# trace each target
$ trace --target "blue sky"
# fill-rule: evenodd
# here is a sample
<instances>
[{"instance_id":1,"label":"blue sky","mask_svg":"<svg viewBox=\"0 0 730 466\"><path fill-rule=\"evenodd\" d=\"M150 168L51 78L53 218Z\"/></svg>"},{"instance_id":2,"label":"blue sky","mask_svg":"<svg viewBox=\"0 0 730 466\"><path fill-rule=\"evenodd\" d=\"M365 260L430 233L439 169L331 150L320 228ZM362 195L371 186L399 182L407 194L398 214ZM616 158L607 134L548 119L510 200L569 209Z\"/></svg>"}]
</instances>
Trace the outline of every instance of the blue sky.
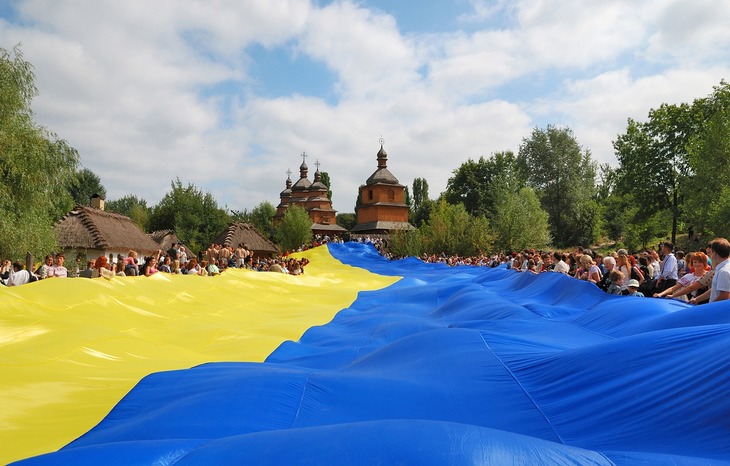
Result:
<instances>
[{"instance_id":1,"label":"blue sky","mask_svg":"<svg viewBox=\"0 0 730 466\"><path fill-rule=\"evenodd\" d=\"M516 151L533 128L551 124L570 127L581 145L600 163L616 164L611 141L625 129L627 118L644 119L650 109L665 103L688 102L707 95L730 72L730 2L715 0L608 0L596 3L577 0L329 1L288 0L226 1L21 0L0 3L0 47L8 49L21 42L25 58L34 65L40 94L33 103L37 120L79 149L82 164L100 176L111 200L131 193L157 204L176 177L212 193L220 204L239 211L266 200L276 204L289 168L296 173L305 150L312 173L316 159L332 179L334 208L341 212L352 212L358 188L375 169L380 136L384 137L391 170L406 186L416 177L427 178L432 198L445 189L450 173L464 161L504 150Z\"/></svg>"}]
</instances>

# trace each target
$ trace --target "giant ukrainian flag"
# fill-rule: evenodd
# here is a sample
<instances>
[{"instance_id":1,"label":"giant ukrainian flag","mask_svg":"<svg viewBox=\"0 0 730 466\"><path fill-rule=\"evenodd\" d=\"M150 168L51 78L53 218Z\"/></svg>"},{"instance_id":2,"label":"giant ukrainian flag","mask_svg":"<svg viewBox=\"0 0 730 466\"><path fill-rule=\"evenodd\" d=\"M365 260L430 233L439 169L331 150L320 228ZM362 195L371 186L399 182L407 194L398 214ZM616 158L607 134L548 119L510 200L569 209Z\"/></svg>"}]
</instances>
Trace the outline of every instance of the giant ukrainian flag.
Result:
<instances>
[{"instance_id":1,"label":"giant ukrainian flag","mask_svg":"<svg viewBox=\"0 0 730 466\"><path fill-rule=\"evenodd\" d=\"M0 333L0 461L28 458L22 464L672 464L727 464L730 460L730 303L691 307L673 301L606 296L592 285L555 274L529 275L507 270L424 264L414 259L387 262L370 247L349 243L308 252L312 263L303 277L235 271L214 278L156 276L151 278L49 281L0 292L2 319Z\"/></svg>"}]
</instances>

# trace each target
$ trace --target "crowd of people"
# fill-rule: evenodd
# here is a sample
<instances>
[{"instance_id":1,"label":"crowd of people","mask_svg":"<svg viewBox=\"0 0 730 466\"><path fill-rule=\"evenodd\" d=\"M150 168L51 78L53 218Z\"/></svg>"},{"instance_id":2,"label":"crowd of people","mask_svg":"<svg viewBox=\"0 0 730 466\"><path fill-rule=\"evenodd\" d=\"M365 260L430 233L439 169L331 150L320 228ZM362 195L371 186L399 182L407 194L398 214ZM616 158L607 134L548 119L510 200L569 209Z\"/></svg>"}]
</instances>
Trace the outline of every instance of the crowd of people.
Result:
<instances>
[{"instance_id":1,"label":"crowd of people","mask_svg":"<svg viewBox=\"0 0 730 466\"><path fill-rule=\"evenodd\" d=\"M441 263L451 266L481 266L494 267L505 266L518 272L537 274L547 272L561 273L574 278L590 282L609 294L639 297L672 298L695 304L701 304L730 298L730 242L724 238L717 238L707 245L704 251L688 252L676 251L673 242L662 242L657 249L648 249L631 254L625 249L620 249L605 256L580 247L568 252L526 250L509 254L478 255L469 257L428 254L421 255L421 261L432 263Z\"/></svg>"},{"instance_id":2,"label":"crowd of people","mask_svg":"<svg viewBox=\"0 0 730 466\"><path fill-rule=\"evenodd\" d=\"M18 286L44 279L81 277L86 278L103 277L109 279L116 276L150 276L157 273L179 274L205 276L216 276L231 268L276 272L294 275L304 274L305 266L310 262L305 258L299 259L282 255L270 258L256 258L254 252L249 250L245 244L241 243L236 247L212 244L197 257L189 257L187 248L175 243L166 251L159 250L154 254L140 258L137 251L130 250L125 258L122 254L106 256L102 255L92 260L88 260L84 267L79 257L70 269L65 266L65 254L47 255L42 264L34 270L26 268L22 261L5 261L0 269L0 283L7 286Z\"/></svg>"},{"instance_id":3,"label":"crowd of people","mask_svg":"<svg viewBox=\"0 0 730 466\"><path fill-rule=\"evenodd\" d=\"M265 272L275 272L296 275L303 274L309 260L305 258L299 259L288 256L293 252L304 251L330 242L343 243L343 239L339 236L315 235L311 242L302 245L295 250L286 252L275 257L258 257L243 243L239 243L237 247L217 244L212 244L197 257L191 257L188 249L183 245L175 243L166 251L159 250L154 254L140 258L137 251L130 250L125 258L122 254L97 257L84 263L79 256L67 269L64 265L66 256L62 253L46 256L44 261L36 270L27 269L22 261L5 261L0 269L0 285L17 286L49 278L71 278L78 277L89 278L123 276L148 276L159 273L211 276L219 275L229 268L237 268ZM377 239L376 243L379 248L383 243Z\"/></svg>"},{"instance_id":4,"label":"crowd of people","mask_svg":"<svg viewBox=\"0 0 730 466\"><path fill-rule=\"evenodd\" d=\"M672 298L698 304L730 298L730 242L724 238L716 238L702 251L688 252L676 251L671 241L660 244L658 249L648 249L631 254L625 248L604 255L579 247L571 252L530 250L508 254L483 254L467 257L427 254L420 256L424 262L445 264L451 266L481 266L492 267L505 266L518 272L538 274L548 272L559 273L592 283L608 294L639 297ZM65 267L65 254L48 255L35 271L27 270L21 261L5 261L0 269L2 285L17 286L44 279L75 277L149 276L158 273L210 276L219 275L229 268L236 268L301 275L309 262L306 258L298 259L289 256L289 252L272 258L256 258L244 243L239 243L237 247L212 244L197 257L189 257L185 246L174 244L166 251L161 250L140 260L136 251L129 251L127 257L109 255L90 260L82 271L78 259L71 271ZM344 242L340 237L317 236L310 242L296 249L302 251L330 242ZM382 254L389 257L383 238L360 237L352 240L373 245Z\"/></svg>"}]
</instances>

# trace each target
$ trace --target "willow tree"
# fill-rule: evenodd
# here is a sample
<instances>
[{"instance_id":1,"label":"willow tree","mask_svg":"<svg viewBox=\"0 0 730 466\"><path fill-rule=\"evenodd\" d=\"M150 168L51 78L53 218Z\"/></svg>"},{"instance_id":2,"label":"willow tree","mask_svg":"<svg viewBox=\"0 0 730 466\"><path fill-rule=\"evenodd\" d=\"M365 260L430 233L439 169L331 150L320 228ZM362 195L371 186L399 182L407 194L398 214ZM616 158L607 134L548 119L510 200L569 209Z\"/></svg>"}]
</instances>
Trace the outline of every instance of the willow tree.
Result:
<instances>
[{"instance_id":1,"label":"willow tree","mask_svg":"<svg viewBox=\"0 0 730 466\"><path fill-rule=\"evenodd\" d=\"M31 102L38 93L32 65L23 59L21 49L17 46L11 51L0 48L0 155L0 172L2 176L0 187L0 257L14 259L23 258L28 251L38 257L59 247L53 229L53 224L74 205L67 188L74 177L79 155L67 142L34 121Z\"/></svg>"}]
</instances>

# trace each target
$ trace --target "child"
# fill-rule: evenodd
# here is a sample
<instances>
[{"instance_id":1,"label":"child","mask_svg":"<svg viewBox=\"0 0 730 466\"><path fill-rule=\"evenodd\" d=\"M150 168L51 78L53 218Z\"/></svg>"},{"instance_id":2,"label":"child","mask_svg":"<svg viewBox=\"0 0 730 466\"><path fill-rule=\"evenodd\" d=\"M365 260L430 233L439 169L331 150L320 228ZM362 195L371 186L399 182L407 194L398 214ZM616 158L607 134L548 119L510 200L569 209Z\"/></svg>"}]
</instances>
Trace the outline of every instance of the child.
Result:
<instances>
[{"instance_id":1,"label":"child","mask_svg":"<svg viewBox=\"0 0 730 466\"><path fill-rule=\"evenodd\" d=\"M644 297L643 293L638 291L639 285L640 287L639 281L635 279L631 279L628 283L628 292L629 290L628 296L639 297Z\"/></svg>"},{"instance_id":2,"label":"child","mask_svg":"<svg viewBox=\"0 0 730 466\"><path fill-rule=\"evenodd\" d=\"M618 295L622 295L621 284L624 278L624 274L620 271L615 269L610 272L609 278L610 283L606 291L609 294Z\"/></svg>"}]
</instances>

